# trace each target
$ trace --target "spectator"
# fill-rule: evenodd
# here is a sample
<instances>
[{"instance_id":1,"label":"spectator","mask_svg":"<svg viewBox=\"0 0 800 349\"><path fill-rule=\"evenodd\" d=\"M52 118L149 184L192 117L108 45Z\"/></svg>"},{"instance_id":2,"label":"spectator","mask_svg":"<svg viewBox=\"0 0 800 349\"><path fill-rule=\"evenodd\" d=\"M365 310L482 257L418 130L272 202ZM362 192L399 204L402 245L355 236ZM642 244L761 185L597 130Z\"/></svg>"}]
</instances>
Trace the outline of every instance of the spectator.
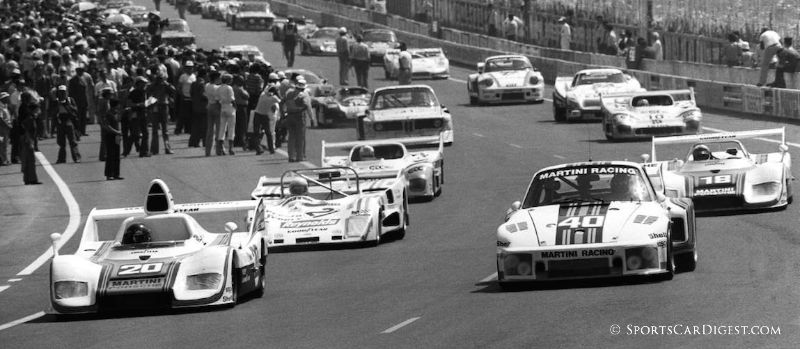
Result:
<instances>
[{"instance_id":1,"label":"spectator","mask_svg":"<svg viewBox=\"0 0 800 349\"><path fill-rule=\"evenodd\" d=\"M572 31L570 26L567 21L566 17L560 17L557 22L560 23L561 28L560 29L560 38L559 36L560 49L565 50L571 50L571 35Z\"/></svg>"},{"instance_id":2,"label":"spectator","mask_svg":"<svg viewBox=\"0 0 800 349\"><path fill-rule=\"evenodd\" d=\"M608 55L619 55L618 42L617 35L612 26L606 21L603 26L606 31L605 40L604 42L605 50L602 52Z\"/></svg>"},{"instance_id":3,"label":"spectator","mask_svg":"<svg viewBox=\"0 0 800 349\"><path fill-rule=\"evenodd\" d=\"M503 31L505 38L509 40L516 41L519 36L519 33L522 29L524 22L520 18L515 16L512 14L508 14L508 16L502 23L503 27Z\"/></svg>"},{"instance_id":4,"label":"spectator","mask_svg":"<svg viewBox=\"0 0 800 349\"><path fill-rule=\"evenodd\" d=\"M224 146L226 140L228 144L228 155L235 155L233 141L235 130L236 117L235 115L236 109L235 104L235 93L231 84L233 80L232 75L225 73L221 78L221 83L218 88L217 93L220 106L220 118L219 129L217 133L217 140L218 146L222 151L222 155L226 154Z\"/></svg>"},{"instance_id":5,"label":"spectator","mask_svg":"<svg viewBox=\"0 0 800 349\"><path fill-rule=\"evenodd\" d=\"M140 157L150 157L149 146L149 135L148 122L146 110L146 101L147 99L146 88L149 81L142 76L137 76L134 80L134 87L128 95L128 103L130 110L130 130L129 143L123 144L123 156L127 156L130 152L133 146L137 147Z\"/></svg>"},{"instance_id":6,"label":"spectator","mask_svg":"<svg viewBox=\"0 0 800 349\"><path fill-rule=\"evenodd\" d=\"M153 99L154 103L150 108L150 122L152 125L152 131L150 149L150 153L154 155L159 153L159 143L158 137L160 129L163 140L165 154L173 154L169 140L169 135L167 128L170 107L170 101L175 95L175 88L166 81L166 74L161 73L157 73L153 83L148 87L147 92L148 96Z\"/></svg>"},{"instance_id":7,"label":"spectator","mask_svg":"<svg viewBox=\"0 0 800 349\"><path fill-rule=\"evenodd\" d=\"M189 0L175 0L175 5L178 11L179 16L180 18L185 20L185 14L186 10L189 5Z\"/></svg>"},{"instance_id":8,"label":"spectator","mask_svg":"<svg viewBox=\"0 0 800 349\"><path fill-rule=\"evenodd\" d=\"M657 60L659 61L664 59L663 54L663 47L660 38L660 34L657 32L652 32L651 37L652 35L652 42L651 47L653 52L653 56L652 59Z\"/></svg>"},{"instance_id":9,"label":"spectator","mask_svg":"<svg viewBox=\"0 0 800 349\"><path fill-rule=\"evenodd\" d=\"M58 156L56 163L66 163L66 146L68 141L72 158L75 163L81 162L81 158L76 139L77 132L75 126L78 116L78 109L77 104L74 99L68 96L68 88L64 85L59 85L56 92L57 114L57 143L59 147Z\"/></svg>"},{"instance_id":10,"label":"spectator","mask_svg":"<svg viewBox=\"0 0 800 349\"><path fill-rule=\"evenodd\" d=\"M767 28L763 28L759 37L760 47L763 51L761 58L760 69L760 77L757 86L763 86L766 82L769 72L771 62L781 47L780 40L780 35L776 32Z\"/></svg>"},{"instance_id":11,"label":"spectator","mask_svg":"<svg viewBox=\"0 0 800 349\"><path fill-rule=\"evenodd\" d=\"M42 184L38 179L36 171L36 161L35 157L37 130L36 129L36 119L40 111L39 106L39 102L33 93L26 91L21 96L21 102L18 116L21 129L20 140L20 149L19 154L22 168L24 185L33 185Z\"/></svg>"},{"instance_id":12,"label":"spectator","mask_svg":"<svg viewBox=\"0 0 800 349\"><path fill-rule=\"evenodd\" d=\"M293 18L289 17L287 22L284 26L284 37L282 43L284 56L287 61L287 67L292 68L294 61L298 35L297 30L297 26Z\"/></svg>"},{"instance_id":13,"label":"spectator","mask_svg":"<svg viewBox=\"0 0 800 349\"><path fill-rule=\"evenodd\" d=\"M366 88L368 87L368 74L370 66L370 61L369 48L363 41L363 37L360 35L356 35L356 43L351 48L351 56L350 56L355 72L357 81L357 85Z\"/></svg>"},{"instance_id":14,"label":"spectator","mask_svg":"<svg viewBox=\"0 0 800 349\"><path fill-rule=\"evenodd\" d=\"M249 118L248 107L250 96L244 87L244 78L238 74L233 77L233 87L235 99L234 101L235 109L235 130L233 144L235 146L240 146L247 150L246 139L247 127L249 123Z\"/></svg>"},{"instance_id":15,"label":"spectator","mask_svg":"<svg viewBox=\"0 0 800 349\"><path fill-rule=\"evenodd\" d=\"M398 74L398 79L399 85L407 85L411 84L412 80L412 68L413 60L411 54L407 50L407 45L402 41L399 45L399 49L400 51L398 59L398 65L399 69Z\"/></svg>"},{"instance_id":16,"label":"spectator","mask_svg":"<svg viewBox=\"0 0 800 349\"><path fill-rule=\"evenodd\" d=\"M216 146L216 156L225 155L223 151L222 145L217 136L219 132L220 124L220 105L218 91L221 75L218 71L212 71L209 75L209 81L205 86L205 95L208 101L207 108L206 136L205 141L205 156L210 156L212 147L212 145Z\"/></svg>"},{"instance_id":17,"label":"spectator","mask_svg":"<svg viewBox=\"0 0 800 349\"><path fill-rule=\"evenodd\" d=\"M257 135L259 145L256 149L257 156L263 153L260 145L262 133L266 135L267 143L267 148L271 155L275 153L275 126L278 119L279 111L278 109L281 101L277 94L277 86L269 86L261 94L256 108L254 112L254 131Z\"/></svg>"},{"instance_id":18,"label":"spectator","mask_svg":"<svg viewBox=\"0 0 800 349\"><path fill-rule=\"evenodd\" d=\"M742 65L742 55L743 51L738 39L735 34L731 33L732 34L728 34L728 39L729 43L723 50L723 62L729 67L737 66Z\"/></svg>"},{"instance_id":19,"label":"spectator","mask_svg":"<svg viewBox=\"0 0 800 349\"><path fill-rule=\"evenodd\" d=\"M0 92L0 166L5 166L10 164L8 157L8 149L10 133L12 125L11 115L8 109L8 105L10 100L10 95L6 92Z\"/></svg>"},{"instance_id":20,"label":"spectator","mask_svg":"<svg viewBox=\"0 0 800 349\"><path fill-rule=\"evenodd\" d=\"M178 77L176 103L178 115L174 131L174 134L178 135L184 132L187 133L191 133L192 121L192 101L191 88L197 77L194 71L195 63L191 60L184 62L183 73Z\"/></svg>"},{"instance_id":21,"label":"spectator","mask_svg":"<svg viewBox=\"0 0 800 349\"><path fill-rule=\"evenodd\" d=\"M207 114L207 108L208 100L205 94L205 90L207 74L206 69L200 69L197 74L196 80L192 83L191 90L191 99L192 103L191 112L191 134L188 143L188 147L199 147L201 142L205 145L204 141L206 132Z\"/></svg>"},{"instance_id":22,"label":"spectator","mask_svg":"<svg viewBox=\"0 0 800 349\"><path fill-rule=\"evenodd\" d=\"M798 61L800 61L800 54L793 46L793 37L785 37L783 41L784 48L779 56L779 59L782 65L783 69L785 88L790 89L800 89L800 82L798 78Z\"/></svg>"},{"instance_id":23,"label":"spectator","mask_svg":"<svg viewBox=\"0 0 800 349\"><path fill-rule=\"evenodd\" d=\"M339 32L340 36L336 40L336 46L337 54L339 61L339 69L340 85L344 86L348 85L349 72L350 68L350 43L347 37L347 29L344 27L340 27Z\"/></svg>"},{"instance_id":24,"label":"spectator","mask_svg":"<svg viewBox=\"0 0 800 349\"><path fill-rule=\"evenodd\" d=\"M286 126L289 135L288 148L289 162L300 162L306 160L305 153L305 133L306 129L305 120L308 115L314 121L313 111L310 98L306 91L306 82L304 78L298 77L295 84L295 87L287 91L286 97L283 101L282 111L286 118Z\"/></svg>"},{"instance_id":25,"label":"spectator","mask_svg":"<svg viewBox=\"0 0 800 349\"><path fill-rule=\"evenodd\" d=\"M98 101L98 114L99 122L103 131L102 135L104 143L106 146L106 156L104 173L108 180L124 179L120 175L120 149L121 135L119 114L117 110L118 102L116 99L112 99L112 91L110 87L106 87L101 91L101 95Z\"/></svg>"}]
</instances>

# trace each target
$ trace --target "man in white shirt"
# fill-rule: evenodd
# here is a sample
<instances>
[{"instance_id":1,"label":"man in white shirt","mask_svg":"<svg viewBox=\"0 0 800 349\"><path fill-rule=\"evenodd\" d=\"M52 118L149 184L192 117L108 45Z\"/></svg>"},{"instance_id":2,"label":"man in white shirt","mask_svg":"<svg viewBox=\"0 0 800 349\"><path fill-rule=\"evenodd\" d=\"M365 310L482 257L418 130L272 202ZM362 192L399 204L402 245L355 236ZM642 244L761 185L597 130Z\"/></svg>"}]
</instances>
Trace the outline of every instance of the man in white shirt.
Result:
<instances>
[{"instance_id":1,"label":"man in white shirt","mask_svg":"<svg viewBox=\"0 0 800 349\"><path fill-rule=\"evenodd\" d=\"M759 80L756 86L763 86L766 82L770 67L771 62L777 53L782 47L780 43L781 36L776 32L767 28L763 28L759 39L761 48L763 51L761 58L761 68Z\"/></svg>"},{"instance_id":2,"label":"man in white shirt","mask_svg":"<svg viewBox=\"0 0 800 349\"><path fill-rule=\"evenodd\" d=\"M571 50L571 27L567 22L565 17L560 17L558 21L561 25L560 34L560 48L563 50Z\"/></svg>"},{"instance_id":3,"label":"man in white shirt","mask_svg":"<svg viewBox=\"0 0 800 349\"><path fill-rule=\"evenodd\" d=\"M413 60L411 54L407 50L407 45L402 41L399 45L399 49L400 51L398 59L398 65L399 69L398 74L398 79L399 85L407 85L411 84L412 78L412 68Z\"/></svg>"},{"instance_id":4,"label":"man in white shirt","mask_svg":"<svg viewBox=\"0 0 800 349\"><path fill-rule=\"evenodd\" d=\"M519 33L525 23L519 18L511 14L509 14L507 18L503 22L503 29L506 39L516 41L518 37Z\"/></svg>"},{"instance_id":5,"label":"man in white shirt","mask_svg":"<svg viewBox=\"0 0 800 349\"><path fill-rule=\"evenodd\" d=\"M174 132L177 136L183 132L190 133L191 131L191 117L192 111L191 88L192 84L196 81L196 76L194 72L194 61L187 61L183 67L183 72L178 79L178 84L177 109L178 115Z\"/></svg>"},{"instance_id":6,"label":"man in white shirt","mask_svg":"<svg viewBox=\"0 0 800 349\"><path fill-rule=\"evenodd\" d=\"M653 32L652 35L653 40L652 43L652 48L654 52L654 59L657 60L663 60L663 48L662 44L660 40L660 34L657 32Z\"/></svg>"}]
</instances>

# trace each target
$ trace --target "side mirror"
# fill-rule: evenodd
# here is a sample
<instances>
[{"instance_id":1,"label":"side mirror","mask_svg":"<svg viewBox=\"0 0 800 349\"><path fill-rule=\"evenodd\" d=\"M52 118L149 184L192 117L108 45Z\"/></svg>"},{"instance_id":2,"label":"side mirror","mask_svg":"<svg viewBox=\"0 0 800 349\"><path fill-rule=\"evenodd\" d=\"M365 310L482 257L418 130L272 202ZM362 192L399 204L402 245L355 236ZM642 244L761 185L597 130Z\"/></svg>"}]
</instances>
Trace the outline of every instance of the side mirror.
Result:
<instances>
[{"instance_id":1,"label":"side mirror","mask_svg":"<svg viewBox=\"0 0 800 349\"><path fill-rule=\"evenodd\" d=\"M643 163L648 163L650 160L650 155L645 153L641 155L641 159Z\"/></svg>"},{"instance_id":2,"label":"side mirror","mask_svg":"<svg viewBox=\"0 0 800 349\"><path fill-rule=\"evenodd\" d=\"M479 62L478 64L477 62L477 70L479 74L482 74L484 70L485 64L483 62Z\"/></svg>"},{"instance_id":3,"label":"side mirror","mask_svg":"<svg viewBox=\"0 0 800 349\"><path fill-rule=\"evenodd\" d=\"M784 153L787 152L788 152L789 148L788 145L784 144L780 144L779 146L779 150Z\"/></svg>"},{"instance_id":4,"label":"side mirror","mask_svg":"<svg viewBox=\"0 0 800 349\"><path fill-rule=\"evenodd\" d=\"M232 222L226 222L224 226L226 233L233 233L238 227L236 223Z\"/></svg>"},{"instance_id":5,"label":"side mirror","mask_svg":"<svg viewBox=\"0 0 800 349\"><path fill-rule=\"evenodd\" d=\"M443 112L448 113L450 113L448 108L446 106L442 105L439 106L441 107Z\"/></svg>"},{"instance_id":6,"label":"side mirror","mask_svg":"<svg viewBox=\"0 0 800 349\"><path fill-rule=\"evenodd\" d=\"M326 79L322 79L322 84L324 85L328 83L328 80Z\"/></svg>"},{"instance_id":7,"label":"side mirror","mask_svg":"<svg viewBox=\"0 0 800 349\"><path fill-rule=\"evenodd\" d=\"M632 80L632 76L628 74L625 74L624 76L626 81L628 81Z\"/></svg>"},{"instance_id":8,"label":"side mirror","mask_svg":"<svg viewBox=\"0 0 800 349\"><path fill-rule=\"evenodd\" d=\"M521 205L521 202L519 201L514 201L511 205L511 206L506 212L505 220L507 221L510 215L514 212L520 209Z\"/></svg>"},{"instance_id":9,"label":"side mirror","mask_svg":"<svg viewBox=\"0 0 800 349\"><path fill-rule=\"evenodd\" d=\"M50 237L53 249L54 255L54 256L58 256L58 251L57 244L60 240L62 236L60 233L54 233L50 235Z\"/></svg>"}]
</instances>

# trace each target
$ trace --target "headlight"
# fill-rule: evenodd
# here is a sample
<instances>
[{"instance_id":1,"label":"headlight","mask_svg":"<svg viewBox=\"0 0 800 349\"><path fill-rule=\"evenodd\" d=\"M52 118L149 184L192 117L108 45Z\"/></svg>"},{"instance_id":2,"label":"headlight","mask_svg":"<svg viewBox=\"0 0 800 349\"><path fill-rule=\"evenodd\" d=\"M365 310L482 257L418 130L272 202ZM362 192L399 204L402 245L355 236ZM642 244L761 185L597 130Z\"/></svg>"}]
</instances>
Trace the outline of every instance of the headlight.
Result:
<instances>
[{"instance_id":1,"label":"headlight","mask_svg":"<svg viewBox=\"0 0 800 349\"><path fill-rule=\"evenodd\" d=\"M219 288L220 284L222 280L222 275L218 273L204 273L200 274L187 276L186 285L187 290L200 290L215 289Z\"/></svg>"},{"instance_id":2,"label":"headlight","mask_svg":"<svg viewBox=\"0 0 800 349\"><path fill-rule=\"evenodd\" d=\"M59 281L55 282L54 289L54 294L56 299L60 299L80 297L84 297L88 295L88 285L86 282L74 281Z\"/></svg>"},{"instance_id":3,"label":"headlight","mask_svg":"<svg viewBox=\"0 0 800 349\"><path fill-rule=\"evenodd\" d=\"M777 182L767 182L754 185L752 187L754 195L760 196L775 195L780 188L780 184Z\"/></svg>"},{"instance_id":4,"label":"headlight","mask_svg":"<svg viewBox=\"0 0 800 349\"><path fill-rule=\"evenodd\" d=\"M529 81L529 82L531 85L535 85L539 83L539 79L538 77L534 75L535 76L530 76Z\"/></svg>"},{"instance_id":5,"label":"headlight","mask_svg":"<svg viewBox=\"0 0 800 349\"><path fill-rule=\"evenodd\" d=\"M437 60L437 64L440 66L445 66L447 63L446 59L445 59L442 57L441 57Z\"/></svg>"},{"instance_id":6,"label":"headlight","mask_svg":"<svg viewBox=\"0 0 800 349\"><path fill-rule=\"evenodd\" d=\"M442 126L442 120L438 119L436 120L435 120L433 124L435 128L438 128Z\"/></svg>"},{"instance_id":7,"label":"headlight","mask_svg":"<svg viewBox=\"0 0 800 349\"><path fill-rule=\"evenodd\" d=\"M493 85L494 83L493 79L489 78L486 78L482 80L481 79L480 84L486 87L489 87Z\"/></svg>"},{"instance_id":8,"label":"headlight","mask_svg":"<svg viewBox=\"0 0 800 349\"><path fill-rule=\"evenodd\" d=\"M529 254L513 254L507 255L504 259L504 271L506 275L523 275L521 276L531 275L532 271L532 256Z\"/></svg>"},{"instance_id":9,"label":"headlight","mask_svg":"<svg viewBox=\"0 0 800 349\"><path fill-rule=\"evenodd\" d=\"M618 122L623 123L627 122L630 117L630 116L626 114L621 113L619 114L614 114L613 117Z\"/></svg>"},{"instance_id":10,"label":"headlight","mask_svg":"<svg viewBox=\"0 0 800 349\"><path fill-rule=\"evenodd\" d=\"M366 215L362 216L352 216L347 220L345 236L349 237L359 237L363 235L367 230L369 226L370 222L370 216Z\"/></svg>"},{"instance_id":11,"label":"headlight","mask_svg":"<svg viewBox=\"0 0 800 349\"><path fill-rule=\"evenodd\" d=\"M658 257L658 252L656 247L649 246L645 247L630 248L625 250L627 270L634 270L652 268L657 268L659 264Z\"/></svg>"}]
</instances>

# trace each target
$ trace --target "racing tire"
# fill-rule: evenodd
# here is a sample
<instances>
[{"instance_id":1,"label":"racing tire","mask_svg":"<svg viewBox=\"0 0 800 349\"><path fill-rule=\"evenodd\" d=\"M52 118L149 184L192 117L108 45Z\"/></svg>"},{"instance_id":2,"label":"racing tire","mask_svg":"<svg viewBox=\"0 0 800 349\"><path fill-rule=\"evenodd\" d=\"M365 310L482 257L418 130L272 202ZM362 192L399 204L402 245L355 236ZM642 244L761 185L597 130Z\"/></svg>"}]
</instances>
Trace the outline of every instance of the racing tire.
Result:
<instances>
[{"instance_id":1,"label":"racing tire","mask_svg":"<svg viewBox=\"0 0 800 349\"><path fill-rule=\"evenodd\" d=\"M560 108L554 99L553 105L554 115L554 120L557 122L565 122L567 121L566 108L562 107L561 106Z\"/></svg>"},{"instance_id":2,"label":"racing tire","mask_svg":"<svg viewBox=\"0 0 800 349\"><path fill-rule=\"evenodd\" d=\"M605 137L608 141L615 141L615 138L612 131L611 132L611 127L610 123L608 123L604 122L603 125Z\"/></svg>"},{"instance_id":3,"label":"racing tire","mask_svg":"<svg viewBox=\"0 0 800 349\"><path fill-rule=\"evenodd\" d=\"M325 128L329 126L325 118L324 110L325 109L320 106L318 106L315 111L317 120L317 127L320 128Z\"/></svg>"},{"instance_id":4,"label":"racing tire","mask_svg":"<svg viewBox=\"0 0 800 349\"><path fill-rule=\"evenodd\" d=\"M676 258L676 265L678 270L682 272L691 272L695 271L697 262L697 254L695 250L691 253L686 253L682 254Z\"/></svg>"},{"instance_id":5,"label":"racing tire","mask_svg":"<svg viewBox=\"0 0 800 349\"><path fill-rule=\"evenodd\" d=\"M667 259L667 272L661 275L659 279L662 281L668 281L673 279L676 268L675 261L673 254L671 235L671 230L667 235L666 251Z\"/></svg>"},{"instance_id":6,"label":"racing tire","mask_svg":"<svg viewBox=\"0 0 800 349\"><path fill-rule=\"evenodd\" d=\"M787 200L787 205L790 204L792 204L793 200L793 197L791 184L789 179L787 179L786 182Z\"/></svg>"},{"instance_id":7,"label":"racing tire","mask_svg":"<svg viewBox=\"0 0 800 349\"><path fill-rule=\"evenodd\" d=\"M376 238L375 240L368 243L369 247L377 247L379 246L381 242L382 228L382 223L384 215L384 211L383 208L381 208L378 215L379 217L377 224Z\"/></svg>"},{"instance_id":8,"label":"racing tire","mask_svg":"<svg viewBox=\"0 0 800 349\"><path fill-rule=\"evenodd\" d=\"M309 54L309 52L307 46L304 44L303 43L300 54L302 56L308 56Z\"/></svg>"},{"instance_id":9,"label":"racing tire","mask_svg":"<svg viewBox=\"0 0 800 349\"><path fill-rule=\"evenodd\" d=\"M470 105L478 105L479 103L479 101L477 97L471 96L469 98Z\"/></svg>"},{"instance_id":10,"label":"racing tire","mask_svg":"<svg viewBox=\"0 0 800 349\"><path fill-rule=\"evenodd\" d=\"M235 268L231 264L231 272L229 276L231 278L232 292L232 302L225 305L229 308L235 307L238 302L239 281L240 279L238 275L241 273L237 273Z\"/></svg>"},{"instance_id":11,"label":"racing tire","mask_svg":"<svg viewBox=\"0 0 800 349\"><path fill-rule=\"evenodd\" d=\"M365 139L365 135L363 118L359 117L356 121L357 140L363 140Z\"/></svg>"},{"instance_id":12,"label":"racing tire","mask_svg":"<svg viewBox=\"0 0 800 349\"><path fill-rule=\"evenodd\" d=\"M266 287L266 275L265 269L266 271L266 266L267 265L263 264L261 266L258 274L259 278L259 284L256 289L255 289L253 294L255 298L261 298L264 296Z\"/></svg>"}]
</instances>

